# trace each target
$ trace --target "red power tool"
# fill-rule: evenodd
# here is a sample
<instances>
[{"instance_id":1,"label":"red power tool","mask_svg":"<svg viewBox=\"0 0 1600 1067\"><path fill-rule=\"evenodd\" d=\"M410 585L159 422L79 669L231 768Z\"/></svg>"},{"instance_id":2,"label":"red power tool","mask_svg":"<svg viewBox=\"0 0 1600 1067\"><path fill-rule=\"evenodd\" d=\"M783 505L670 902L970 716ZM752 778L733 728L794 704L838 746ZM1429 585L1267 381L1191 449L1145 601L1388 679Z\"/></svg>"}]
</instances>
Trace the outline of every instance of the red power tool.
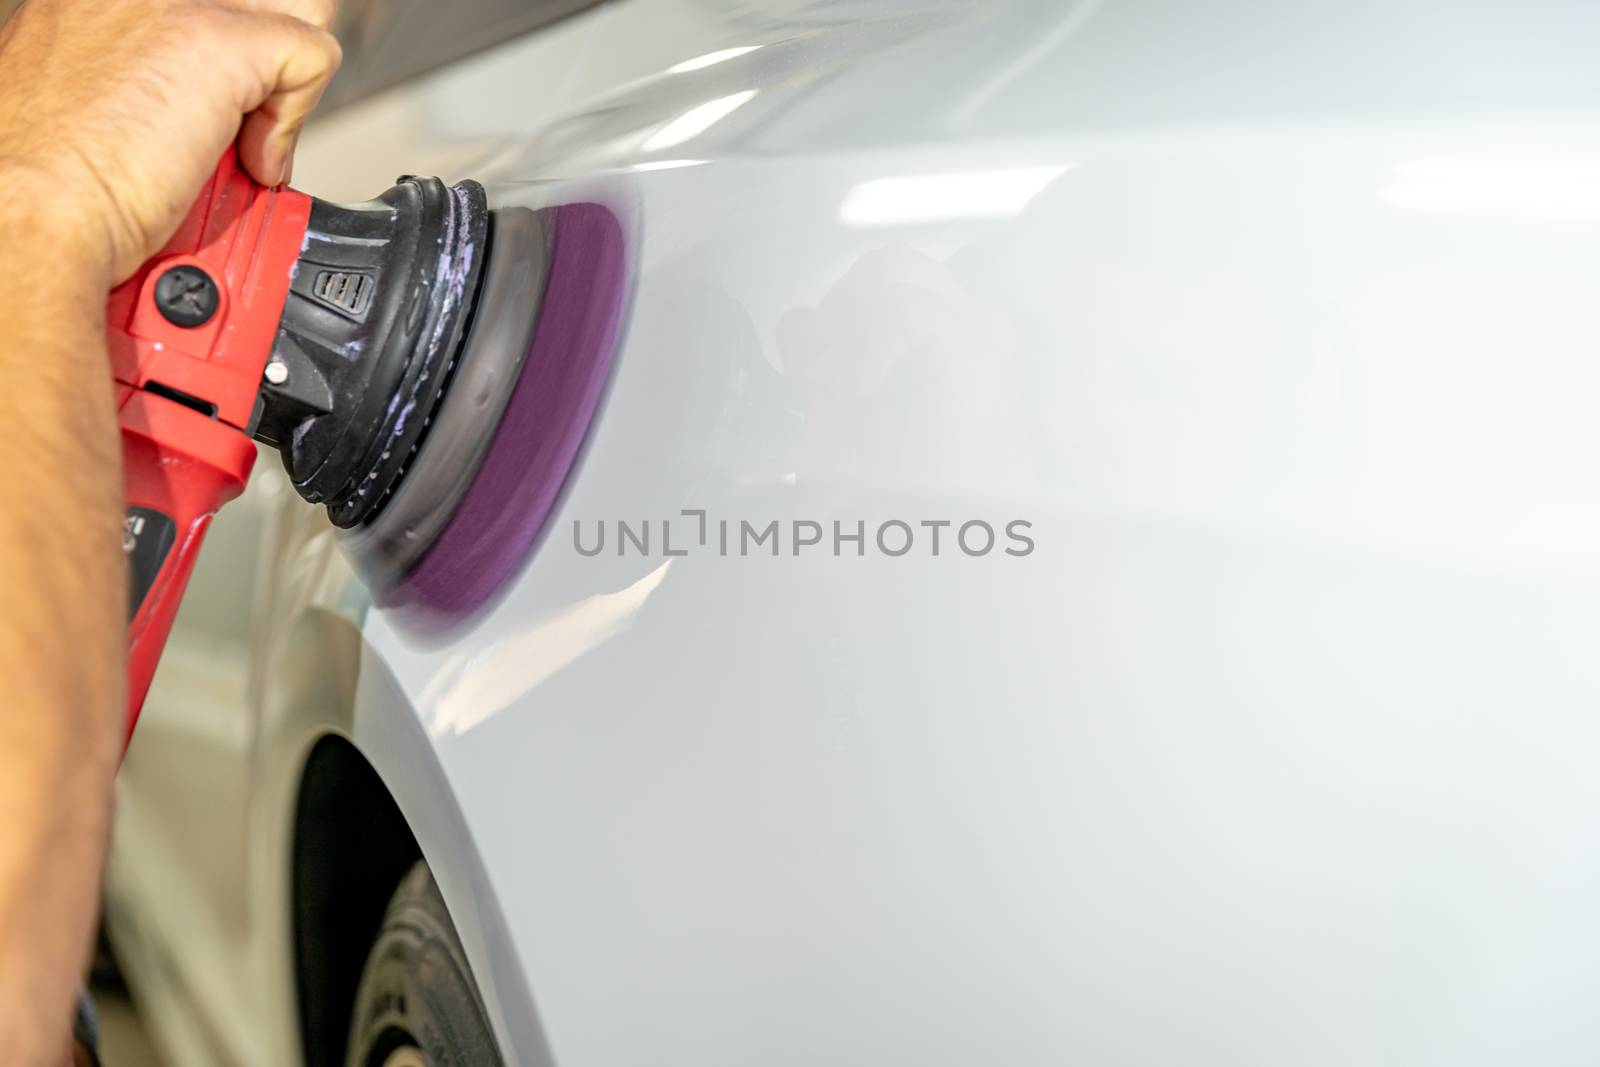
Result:
<instances>
[{"instance_id":1,"label":"red power tool","mask_svg":"<svg viewBox=\"0 0 1600 1067\"><path fill-rule=\"evenodd\" d=\"M130 567L128 727L130 735L212 516L243 490L257 452L252 437L279 448L294 488L309 502L325 504L334 523L381 549L369 562L391 576L415 562L480 454L526 351L525 336L471 361L465 359L468 325L488 255L491 216L480 185L408 177L375 200L351 206L332 205L286 188L261 188L244 173L231 149L169 244L109 297L108 329L122 437L127 507L123 540ZM409 505L397 495L401 476L414 460L459 364L471 364L479 400L459 414L449 449L456 459L429 484L408 487ZM543 232L529 211L500 222L502 238L522 248L521 263L542 262ZM531 322L539 290L520 296L517 320ZM496 286L516 290L523 274L542 280L542 272L523 269Z\"/></svg>"},{"instance_id":2,"label":"red power tool","mask_svg":"<svg viewBox=\"0 0 1600 1067\"><path fill-rule=\"evenodd\" d=\"M311 214L311 198L293 190L261 188L242 171L231 151L164 251L111 294L108 309L108 336L123 445L126 510L124 541L130 572L128 651L129 730L142 703L207 527L216 510L242 492L257 454L250 433L262 382Z\"/></svg>"},{"instance_id":3,"label":"red power tool","mask_svg":"<svg viewBox=\"0 0 1600 1067\"><path fill-rule=\"evenodd\" d=\"M128 733L134 726L212 515L245 488L259 441L278 449L293 488L307 502L324 505L356 570L381 604L419 608L434 621L462 619L486 605L531 552L578 453L608 375L627 294L626 252L618 219L592 202L536 211L510 206L489 210L482 186L409 175L372 201L345 206L253 183L230 150L169 244L109 297L108 328L123 446L127 504L123 541L130 569Z\"/></svg>"}]
</instances>

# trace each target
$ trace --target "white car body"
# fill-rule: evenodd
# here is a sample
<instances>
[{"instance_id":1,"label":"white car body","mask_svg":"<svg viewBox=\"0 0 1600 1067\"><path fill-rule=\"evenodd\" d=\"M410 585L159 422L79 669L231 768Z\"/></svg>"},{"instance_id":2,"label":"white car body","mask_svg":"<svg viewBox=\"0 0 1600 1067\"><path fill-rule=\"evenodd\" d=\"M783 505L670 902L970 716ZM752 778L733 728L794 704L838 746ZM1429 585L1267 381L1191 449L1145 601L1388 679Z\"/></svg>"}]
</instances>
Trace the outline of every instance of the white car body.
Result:
<instances>
[{"instance_id":1,"label":"white car body","mask_svg":"<svg viewBox=\"0 0 1600 1067\"><path fill-rule=\"evenodd\" d=\"M394 798L448 902L508 1064L580 1067L670 1064L1594 1063L1600 815L1600 581L1600 10L1585 4L1160 2L764 4L617 0L334 113L307 133L295 184L324 199L363 199L405 172L480 177L497 203L606 202L623 221L634 265L632 301L609 392L547 537L518 581L487 615L442 641L409 635L354 579L321 512L294 499L268 453L248 497L219 518L121 777L108 922L138 1000L177 1067L300 1063L291 861L305 755L325 733L349 739ZM716 548L716 520L780 525L780 555ZM651 552L581 554L600 520L652 526ZM970 557L949 539L972 519L1000 531L993 551ZM904 556L874 542L897 519L916 539ZM819 523L823 543L793 552L794 523ZM835 555L831 523L867 534ZM923 520L951 520L936 557Z\"/></svg>"}]
</instances>

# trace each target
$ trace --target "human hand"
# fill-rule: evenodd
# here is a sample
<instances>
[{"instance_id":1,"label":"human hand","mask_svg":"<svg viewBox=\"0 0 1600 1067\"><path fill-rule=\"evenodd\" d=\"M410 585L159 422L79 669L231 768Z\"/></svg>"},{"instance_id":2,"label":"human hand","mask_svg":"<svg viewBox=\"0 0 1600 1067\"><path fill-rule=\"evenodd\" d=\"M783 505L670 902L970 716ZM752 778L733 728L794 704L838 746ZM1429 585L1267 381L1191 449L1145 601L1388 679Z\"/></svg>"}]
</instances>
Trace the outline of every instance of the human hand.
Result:
<instances>
[{"instance_id":1,"label":"human hand","mask_svg":"<svg viewBox=\"0 0 1600 1067\"><path fill-rule=\"evenodd\" d=\"M104 270L107 288L126 278L172 235L226 148L237 137L243 168L265 186L288 181L298 132L339 65L340 48L328 31L336 0L29 0L0 30L0 175L11 210L30 213L49 236L82 251L86 266Z\"/></svg>"}]
</instances>

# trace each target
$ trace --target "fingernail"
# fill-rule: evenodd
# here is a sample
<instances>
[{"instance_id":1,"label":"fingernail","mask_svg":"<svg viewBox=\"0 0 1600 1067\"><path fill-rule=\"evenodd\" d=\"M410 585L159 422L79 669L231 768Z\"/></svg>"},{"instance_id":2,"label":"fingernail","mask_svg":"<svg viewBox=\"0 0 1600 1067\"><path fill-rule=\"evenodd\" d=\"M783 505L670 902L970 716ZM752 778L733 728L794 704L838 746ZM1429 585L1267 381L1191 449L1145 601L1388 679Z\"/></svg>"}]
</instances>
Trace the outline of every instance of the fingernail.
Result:
<instances>
[{"instance_id":1,"label":"fingernail","mask_svg":"<svg viewBox=\"0 0 1600 1067\"><path fill-rule=\"evenodd\" d=\"M291 136L286 141L283 152L283 160L278 185L286 185L292 179L294 156L297 141L297 137Z\"/></svg>"}]
</instances>

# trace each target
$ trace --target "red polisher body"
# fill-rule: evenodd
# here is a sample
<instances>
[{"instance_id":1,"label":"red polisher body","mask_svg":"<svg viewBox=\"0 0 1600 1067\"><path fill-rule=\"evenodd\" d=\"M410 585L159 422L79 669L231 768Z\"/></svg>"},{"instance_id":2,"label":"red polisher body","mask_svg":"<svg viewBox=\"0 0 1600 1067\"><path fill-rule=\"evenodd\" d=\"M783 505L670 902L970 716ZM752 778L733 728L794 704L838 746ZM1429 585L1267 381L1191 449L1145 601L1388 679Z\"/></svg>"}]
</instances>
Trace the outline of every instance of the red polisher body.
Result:
<instances>
[{"instance_id":1,"label":"red polisher body","mask_svg":"<svg viewBox=\"0 0 1600 1067\"><path fill-rule=\"evenodd\" d=\"M257 452L249 431L313 205L309 196L284 188L263 188L247 176L230 150L168 245L109 296L108 333L122 443L127 506L123 541L129 567L127 729L131 733L208 525L218 508L242 493Z\"/></svg>"}]
</instances>

